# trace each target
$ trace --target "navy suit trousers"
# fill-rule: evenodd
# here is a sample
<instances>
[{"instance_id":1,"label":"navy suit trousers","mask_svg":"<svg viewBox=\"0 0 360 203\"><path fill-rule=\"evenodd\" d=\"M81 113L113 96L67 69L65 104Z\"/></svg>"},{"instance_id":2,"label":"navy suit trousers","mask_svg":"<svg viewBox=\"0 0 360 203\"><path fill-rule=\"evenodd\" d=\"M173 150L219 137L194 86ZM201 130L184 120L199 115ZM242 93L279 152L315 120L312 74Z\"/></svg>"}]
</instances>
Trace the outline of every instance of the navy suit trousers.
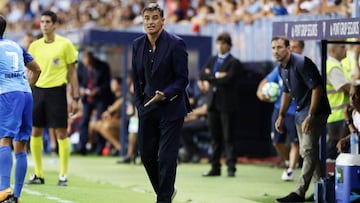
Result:
<instances>
[{"instance_id":1,"label":"navy suit trousers","mask_svg":"<svg viewBox=\"0 0 360 203\"><path fill-rule=\"evenodd\" d=\"M184 120L183 118L172 121L163 120L161 114L161 108L158 108L139 117L139 146L141 158L147 173L155 192L157 193L157 203L170 203L172 194L173 194L176 174L178 152L179 148L179 143L180 133Z\"/></svg>"}]
</instances>

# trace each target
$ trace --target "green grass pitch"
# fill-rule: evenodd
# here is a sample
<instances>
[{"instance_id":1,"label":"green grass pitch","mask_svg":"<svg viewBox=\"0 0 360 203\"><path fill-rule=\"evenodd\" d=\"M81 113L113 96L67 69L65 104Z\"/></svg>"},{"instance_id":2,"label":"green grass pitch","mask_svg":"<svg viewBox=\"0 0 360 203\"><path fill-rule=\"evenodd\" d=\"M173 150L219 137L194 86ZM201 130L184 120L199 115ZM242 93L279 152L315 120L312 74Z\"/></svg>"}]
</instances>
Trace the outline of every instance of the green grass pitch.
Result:
<instances>
[{"instance_id":1,"label":"green grass pitch","mask_svg":"<svg viewBox=\"0 0 360 203\"><path fill-rule=\"evenodd\" d=\"M46 155L43 160L45 175L45 185L25 185L21 197L23 203L96 203L100 202L123 203L152 203L156 202L154 194L151 185L141 164L134 165L116 164L117 157L75 156L71 156L70 161L68 178L70 186L64 187L57 186L59 162L58 157ZM295 170L295 182L284 182L280 179L283 169L273 168L265 164L238 164L236 178L230 178L226 176L226 168L222 167L222 176L218 177L202 177L201 174L209 169L210 165L206 163L198 164L179 164L177 172L176 186L178 191L173 203L271 203L275 202L275 198L286 195L295 188L301 170ZM29 167L28 174L33 172L33 165L31 157L29 155ZM311 185L307 195L313 192L313 185Z\"/></svg>"}]
</instances>

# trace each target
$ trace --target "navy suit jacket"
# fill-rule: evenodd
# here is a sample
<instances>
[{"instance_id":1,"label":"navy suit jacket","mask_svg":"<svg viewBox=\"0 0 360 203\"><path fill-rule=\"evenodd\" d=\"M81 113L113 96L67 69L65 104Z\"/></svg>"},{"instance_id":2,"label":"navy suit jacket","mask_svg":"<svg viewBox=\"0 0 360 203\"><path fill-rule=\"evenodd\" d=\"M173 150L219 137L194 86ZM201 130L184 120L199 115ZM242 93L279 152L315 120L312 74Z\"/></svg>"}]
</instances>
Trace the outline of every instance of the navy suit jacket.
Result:
<instances>
[{"instance_id":1,"label":"navy suit jacket","mask_svg":"<svg viewBox=\"0 0 360 203\"><path fill-rule=\"evenodd\" d=\"M95 61L94 73L93 78L94 76L94 84L96 89L97 87L97 93L95 96L95 102L103 102L108 105L112 103L114 98L110 88L111 74L109 65L105 62L104 62L97 59ZM86 88L88 81L88 70L80 61L77 71L79 83L79 87ZM84 96L83 101L85 101L86 100Z\"/></svg>"},{"instance_id":2,"label":"navy suit jacket","mask_svg":"<svg viewBox=\"0 0 360 203\"><path fill-rule=\"evenodd\" d=\"M163 29L158 39L152 71L149 81L145 81L145 72L144 68L150 66L144 66L143 61L145 44L147 39L146 34L134 40L133 45L132 72L134 87L134 101L139 113L139 117L141 117L147 113L157 108L161 109L162 118L166 120L175 120L185 116L191 110L187 94L185 89L188 84L188 55L186 51L186 46L183 40L178 36L170 34ZM166 99L163 101L144 107L149 97L153 97L155 94L155 89L164 92ZM152 91L146 95L145 92L145 85L148 85Z\"/></svg>"},{"instance_id":3,"label":"navy suit jacket","mask_svg":"<svg viewBox=\"0 0 360 203\"><path fill-rule=\"evenodd\" d=\"M210 110L214 109L218 110L222 112L235 112L239 109L240 105L239 90L239 86L238 82L243 76L244 70L241 63L238 59L234 57L230 54L224 62L218 67L218 71L222 72L226 72L228 74L223 78L215 78L215 74L213 68L218 56L211 56L200 74L200 80L206 80L210 82L210 87L208 103L208 109ZM209 74L206 73L205 69L208 69Z\"/></svg>"}]
</instances>

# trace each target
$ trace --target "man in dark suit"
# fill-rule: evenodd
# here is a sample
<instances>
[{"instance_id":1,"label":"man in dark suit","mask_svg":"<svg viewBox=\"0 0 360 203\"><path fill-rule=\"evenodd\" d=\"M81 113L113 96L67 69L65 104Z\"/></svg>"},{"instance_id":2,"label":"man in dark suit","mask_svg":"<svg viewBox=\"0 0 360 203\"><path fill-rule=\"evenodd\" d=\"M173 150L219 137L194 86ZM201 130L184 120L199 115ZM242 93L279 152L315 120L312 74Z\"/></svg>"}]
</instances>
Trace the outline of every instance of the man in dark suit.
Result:
<instances>
[{"instance_id":1,"label":"man in dark suit","mask_svg":"<svg viewBox=\"0 0 360 203\"><path fill-rule=\"evenodd\" d=\"M235 142L234 125L235 117L237 113L237 108L240 104L237 98L238 88L237 80L239 80L243 69L239 60L232 56L230 52L232 44L230 35L227 33L222 33L217 37L216 44L218 54L210 58L201 73L200 78L202 80L208 80L211 84L209 93L208 104L208 122L213 152L211 159L211 170L202 175L206 177L211 176L221 176L221 165L220 160L224 146L225 148L228 177L234 177L236 170L236 157L234 143Z\"/></svg>"},{"instance_id":2,"label":"man in dark suit","mask_svg":"<svg viewBox=\"0 0 360 203\"><path fill-rule=\"evenodd\" d=\"M89 123L94 109L96 109L96 119L100 119L102 114L112 102L114 97L111 92L110 85L111 77L109 64L95 57L91 51L84 51L82 55L82 59L77 71L78 73L79 86L80 88L79 90L83 106L83 114L80 123L80 145L79 149L82 154L86 154L87 151L86 146L89 140L88 131L89 127ZM102 136L98 136L96 144L97 144L95 151L97 154L101 154L102 149L104 146L106 141Z\"/></svg>"},{"instance_id":3,"label":"man in dark suit","mask_svg":"<svg viewBox=\"0 0 360 203\"><path fill-rule=\"evenodd\" d=\"M164 11L156 4L152 3L145 7L142 13L143 19L143 24L146 34L134 40L133 49L132 69L134 88L135 104L138 110L139 118L139 148L142 161L152 185L157 195L157 203L170 203L176 194L176 190L174 186L176 174L177 161L179 146L179 138L184 118L191 109L185 89L188 84L188 57L185 44L183 40L177 36L170 34L163 29L164 23Z\"/></svg>"}]
</instances>

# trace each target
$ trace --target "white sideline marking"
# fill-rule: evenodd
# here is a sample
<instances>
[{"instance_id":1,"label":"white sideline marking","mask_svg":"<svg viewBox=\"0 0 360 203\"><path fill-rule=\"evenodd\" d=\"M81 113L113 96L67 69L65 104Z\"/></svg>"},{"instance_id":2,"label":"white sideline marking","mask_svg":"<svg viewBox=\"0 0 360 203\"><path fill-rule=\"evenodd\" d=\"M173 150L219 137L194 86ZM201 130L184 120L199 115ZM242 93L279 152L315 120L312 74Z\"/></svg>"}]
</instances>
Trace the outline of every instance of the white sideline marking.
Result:
<instances>
[{"instance_id":1,"label":"white sideline marking","mask_svg":"<svg viewBox=\"0 0 360 203\"><path fill-rule=\"evenodd\" d=\"M28 194L34 195L36 196L40 196L50 200L52 200L62 203L75 203L69 200L64 200L58 197L56 197L43 193L37 191L31 190L25 188L24 187L22 191Z\"/></svg>"}]
</instances>

